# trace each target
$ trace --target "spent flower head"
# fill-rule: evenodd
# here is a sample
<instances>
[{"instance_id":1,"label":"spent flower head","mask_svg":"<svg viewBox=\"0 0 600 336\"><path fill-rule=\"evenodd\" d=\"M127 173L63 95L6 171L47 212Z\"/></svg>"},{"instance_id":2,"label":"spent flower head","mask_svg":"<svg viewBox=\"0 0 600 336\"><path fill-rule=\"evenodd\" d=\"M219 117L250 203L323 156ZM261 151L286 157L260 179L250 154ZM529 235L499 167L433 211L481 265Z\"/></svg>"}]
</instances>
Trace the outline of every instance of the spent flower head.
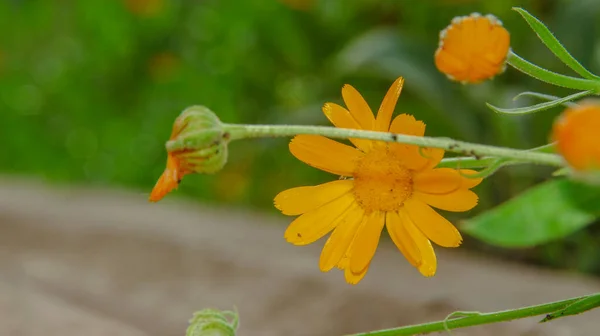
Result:
<instances>
[{"instance_id":1,"label":"spent flower head","mask_svg":"<svg viewBox=\"0 0 600 336\"><path fill-rule=\"evenodd\" d=\"M152 190L149 200L153 202L159 201L169 192L177 187L184 176L193 173L205 173L210 174L221 170L227 161L229 140L221 122L215 114L207 108L202 106L193 106L184 110L175 121L170 139L166 144L167 154L167 162L165 170Z\"/></svg>"}]
</instances>

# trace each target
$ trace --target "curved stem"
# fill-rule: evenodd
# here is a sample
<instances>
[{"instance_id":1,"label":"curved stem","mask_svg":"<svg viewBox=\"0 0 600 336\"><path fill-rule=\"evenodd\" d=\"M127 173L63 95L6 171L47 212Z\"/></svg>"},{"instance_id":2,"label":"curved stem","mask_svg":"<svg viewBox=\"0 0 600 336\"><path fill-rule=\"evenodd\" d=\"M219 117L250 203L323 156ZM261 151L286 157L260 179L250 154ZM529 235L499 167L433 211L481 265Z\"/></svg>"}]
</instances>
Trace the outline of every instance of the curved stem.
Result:
<instances>
[{"instance_id":1,"label":"curved stem","mask_svg":"<svg viewBox=\"0 0 600 336\"><path fill-rule=\"evenodd\" d=\"M546 314L550 314L564 309L572 304L590 296L584 296L555 302L509 310L497 312L476 314L469 314L468 316L440 321L420 324L383 330L347 335L345 336L400 336L421 334L480 325L507 321Z\"/></svg>"},{"instance_id":2,"label":"curved stem","mask_svg":"<svg viewBox=\"0 0 600 336\"><path fill-rule=\"evenodd\" d=\"M591 90L596 94L600 93L600 81L596 80L584 79L567 76L549 71L527 61L511 51L510 51L507 57L507 63L516 69L530 76L542 81L558 86L579 90Z\"/></svg>"},{"instance_id":3,"label":"curved stem","mask_svg":"<svg viewBox=\"0 0 600 336\"><path fill-rule=\"evenodd\" d=\"M393 133L320 126L286 125L247 125L223 124L224 129L231 140L250 138L275 137L287 137L301 134L310 135L321 135L331 138L344 139L355 138L379 141L392 142L415 145L422 147L440 148L445 150L480 159L489 156L500 158L512 159L531 163L562 167L564 163L558 155L531 151L477 144L446 138L439 138L398 134Z\"/></svg>"}]
</instances>

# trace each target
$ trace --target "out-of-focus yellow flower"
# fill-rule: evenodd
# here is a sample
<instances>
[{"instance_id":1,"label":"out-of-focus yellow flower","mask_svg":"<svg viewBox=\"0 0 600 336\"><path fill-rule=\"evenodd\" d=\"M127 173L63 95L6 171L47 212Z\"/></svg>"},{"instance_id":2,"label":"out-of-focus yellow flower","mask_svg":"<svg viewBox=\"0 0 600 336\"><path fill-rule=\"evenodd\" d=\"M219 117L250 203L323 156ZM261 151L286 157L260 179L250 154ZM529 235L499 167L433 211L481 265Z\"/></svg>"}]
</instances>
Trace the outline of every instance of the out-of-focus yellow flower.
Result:
<instances>
[{"instance_id":1,"label":"out-of-focus yellow flower","mask_svg":"<svg viewBox=\"0 0 600 336\"><path fill-rule=\"evenodd\" d=\"M124 0L125 4L129 11L138 16L145 17L152 17L157 15L163 10L164 6L164 0Z\"/></svg>"},{"instance_id":2,"label":"out-of-focus yellow flower","mask_svg":"<svg viewBox=\"0 0 600 336\"><path fill-rule=\"evenodd\" d=\"M237 166L230 169L226 169L217 176L214 187L214 192L220 201L231 202L236 201L243 197L250 185L251 180L250 179L248 165L240 166L242 167Z\"/></svg>"},{"instance_id":3,"label":"out-of-focus yellow flower","mask_svg":"<svg viewBox=\"0 0 600 336\"><path fill-rule=\"evenodd\" d=\"M478 83L491 78L503 72L506 66L505 62L510 49L510 35L499 20L491 15L482 16L476 12L469 16L455 17L450 25L440 32L439 46L435 54L435 63L437 68L451 79L465 83Z\"/></svg>"},{"instance_id":4,"label":"out-of-focus yellow flower","mask_svg":"<svg viewBox=\"0 0 600 336\"><path fill-rule=\"evenodd\" d=\"M311 244L333 230L322 251L319 264L321 270L326 272L337 266L344 270L347 283L356 284L365 276L376 250L382 230L385 225L393 241L409 262L425 276L434 276L438 263L430 240L443 247L458 247L463 239L457 229L433 208L459 212L470 210L478 203L478 196L469 189L479 184L481 179L469 179L462 175L475 173L470 170L457 170L446 168L435 168L444 156L444 150L435 148L420 148L416 146L359 139L350 139L355 148L317 135L300 135L293 138L289 145L291 153L300 160L311 166L336 175L342 175L342 179L315 186L305 186L285 190L275 197L274 204L284 215L298 216L285 231L285 240L296 245ZM399 115L392 120L392 115L403 85L403 78L399 77L393 84L384 98L376 118L358 91L348 84L343 87L342 95L348 109L333 103L326 103L322 111L336 127L380 131L423 136L425 131L425 124L406 114Z\"/></svg>"},{"instance_id":5,"label":"out-of-focus yellow flower","mask_svg":"<svg viewBox=\"0 0 600 336\"><path fill-rule=\"evenodd\" d=\"M163 52L152 56L148 62L148 70L150 75L155 81L160 82L168 81L176 73L180 66L180 59L174 54L170 52Z\"/></svg>"},{"instance_id":6,"label":"out-of-focus yellow flower","mask_svg":"<svg viewBox=\"0 0 600 336\"><path fill-rule=\"evenodd\" d=\"M600 103L592 101L587 101L578 106L569 108L554 122L552 139L557 142L557 150L565 159L573 169L580 171L600 170Z\"/></svg>"}]
</instances>

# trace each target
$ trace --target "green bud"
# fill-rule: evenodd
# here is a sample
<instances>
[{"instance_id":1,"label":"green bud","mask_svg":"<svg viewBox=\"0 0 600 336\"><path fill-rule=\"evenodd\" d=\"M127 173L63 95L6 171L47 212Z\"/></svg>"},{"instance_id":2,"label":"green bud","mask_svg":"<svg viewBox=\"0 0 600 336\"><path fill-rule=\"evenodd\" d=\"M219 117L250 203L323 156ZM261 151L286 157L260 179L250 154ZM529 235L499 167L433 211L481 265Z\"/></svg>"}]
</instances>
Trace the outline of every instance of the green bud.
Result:
<instances>
[{"instance_id":1,"label":"green bud","mask_svg":"<svg viewBox=\"0 0 600 336\"><path fill-rule=\"evenodd\" d=\"M209 109L203 106L192 106L185 109L175 121L171 138L166 144L167 151L178 159L181 165L182 170L191 173L206 173L210 174L220 171L227 161L228 153L228 144L229 140L228 136L224 130L223 125L216 115Z\"/></svg>"},{"instance_id":2,"label":"green bud","mask_svg":"<svg viewBox=\"0 0 600 336\"><path fill-rule=\"evenodd\" d=\"M239 322L239 318L237 312L227 311L221 311L213 309L205 309L194 313L189 322L189 326L186 332L186 336L235 336Z\"/></svg>"}]
</instances>

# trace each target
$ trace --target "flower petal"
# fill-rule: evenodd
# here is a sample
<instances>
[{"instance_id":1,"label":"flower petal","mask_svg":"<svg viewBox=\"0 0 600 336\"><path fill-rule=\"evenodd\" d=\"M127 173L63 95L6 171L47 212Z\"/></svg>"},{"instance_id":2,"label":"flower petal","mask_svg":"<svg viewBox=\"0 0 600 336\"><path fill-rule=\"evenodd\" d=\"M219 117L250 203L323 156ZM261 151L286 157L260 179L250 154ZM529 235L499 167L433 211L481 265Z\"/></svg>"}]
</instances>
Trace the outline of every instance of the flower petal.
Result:
<instances>
[{"instance_id":1,"label":"flower petal","mask_svg":"<svg viewBox=\"0 0 600 336\"><path fill-rule=\"evenodd\" d=\"M399 157L403 158L405 166L411 170L420 171L431 169L438 165L445 153L443 149L433 148L424 148L413 145L408 145L393 143L395 144L390 144L390 150L394 152Z\"/></svg>"},{"instance_id":2,"label":"flower petal","mask_svg":"<svg viewBox=\"0 0 600 336\"><path fill-rule=\"evenodd\" d=\"M320 257L319 265L321 270L325 272L330 270L339 263L342 258L347 252L351 244L354 239L358 229L363 220L366 220L363 209L357 203L353 203L350 207L339 220L335 229L325 244Z\"/></svg>"},{"instance_id":3,"label":"flower petal","mask_svg":"<svg viewBox=\"0 0 600 336\"><path fill-rule=\"evenodd\" d=\"M385 213L379 211L375 211L368 215L366 220L362 222L361 226L357 233L350 252L350 269L352 273L359 273L365 269L369 264L374 255L377 248L385 220Z\"/></svg>"},{"instance_id":4,"label":"flower petal","mask_svg":"<svg viewBox=\"0 0 600 336\"><path fill-rule=\"evenodd\" d=\"M392 240L411 265L418 268L422 263L422 257L419 248L404 224L396 212L386 212L386 228ZM426 239L422 234L421 232L421 236Z\"/></svg>"},{"instance_id":5,"label":"flower petal","mask_svg":"<svg viewBox=\"0 0 600 336\"><path fill-rule=\"evenodd\" d=\"M438 245L445 247L456 247L460 245L462 241L462 238L458 230L452 224L424 202L414 197L412 197L404 202L404 208L412 221L425 235L425 236Z\"/></svg>"},{"instance_id":6,"label":"flower petal","mask_svg":"<svg viewBox=\"0 0 600 336\"><path fill-rule=\"evenodd\" d=\"M355 238L352 243L349 245L348 249L344 255L337 264L336 267L344 271L346 282L350 284L356 284L362 280L366 274L368 270L370 263L364 269L359 272L355 273L351 271L349 266L350 264L350 252L353 248L354 244L356 240Z\"/></svg>"},{"instance_id":7,"label":"flower petal","mask_svg":"<svg viewBox=\"0 0 600 336\"><path fill-rule=\"evenodd\" d=\"M460 175L457 170L449 168L439 168L424 171L415 175L413 179L413 184L414 190L430 194L448 194L461 188L463 179Z\"/></svg>"},{"instance_id":8,"label":"flower petal","mask_svg":"<svg viewBox=\"0 0 600 336\"><path fill-rule=\"evenodd\" d=\"M431 194L419 192L414 192L413 197L414 197L424 202L433 207L443 210L457 212L461 212L470 210L478 204L478 196L473 191L466 189L459 189L455 191L444 195L436 194Z\"/></svg>"},{"instance_id":9,"label":"flower petal","mask_svg":"<svg viewBox=\"0 0 600 336\"><path fill-rule=\"evenodd\" d=\"M376 119L376 123L375 130L378 131L387 132L390 127L391 118L393 114L394 110L403 87L404 81L403 76L396 79L387 92L380 106Z\"/></svg>"},{"instance_id":10,"label":"flower petal","mask_svg":"<svg viewBox=\"0 0 600 336\"><path fill-rule=\"evenodd\" d=\"M355 88L347 84L342 87L342 93L343 99L348 109L352 115L358 122L362 129L367 130L373 130L375 125L375 119L372 112L370 108L362 96Z\"/></svg>"},{"instance_id":11,"label":"flower petal","mask_svg":"<svg viewBox=\"0 0 600 336\"><path fill-rule=\"evenodd\" d=\"M344 269L345 279L347 283L352 284L356 284L362 280L368 271L369 265L367 265L364 269L359 272L355 273L350 270L350 268L346 268Z\"/></svg>"},{"instance_id":12,"label":"flower petal","mask_svg":"<svg viewBox=\"0 0 600 336\"><path fill-rule=\"evenodd\" d=\"M362 129L360 125L356 119L352 116L348 110L341 106L333 103L326 103L322 109L327 118L331 121L333 125L339 128L356 129ZM349 140L358 148L366 152L371 148L372 141L368 140L360 139L356 139L350 138Z\"/></svg>"},{"instance_id":13,"label":"flower petal","mask_svg":"<svg viewBox=\"0 0 600 336\"><path fill-rule=\"evenodd\" d=\"M357 149L352 147L332 140L322 136L314 135L298 135L292 139L289 145L290 152L298 159L313 167L338 175L347 176L351 176L353 172L356 161L360 158L363 153Z\"/></svg>"},{"instance_id":14,"label":"flower petal","mask_svg":"<svg viewBox=\"0 0 600 336\"><path fill-rule=\"evenodd\" d=\"M425 157L426 159L427 157L427 164L421 169L423 170L432 169L438 165L441 161L445 155L445 151L443 149L437 148L422 148L420 155Z\"/></svg>"},{"instance_id":15,"label":"flower petal","mask_svg":"<svg viewBox=\"0 0 600 336\"><path fill-rule=\"evenodd\" d=\"M403 208L398 211L398 216L400 221L418 248L420 253L422 262L417 268L422 275L428 277L435 275L437 267L437 261L435 253L430 241L417 227L406 212L404 208Z\"/></svg>"},{"instance_id":16,"label":"flower petal","mask_svg":"<svg viewBox=\"0 0 600 336\"><path fill-rule=\"evenodd\" d=\"M346 193L340 197L312 211L306 213L298 217L289 225L284 234L284 238L289 242L295 245L306 245L314 242L322 237L335 228L346 216L354 202L354 196L350 193Z\"/></svg>"},{"instance_id":17,"label":"flower petal","mask_svg":"<svg viewBox=\"0 0 600 336\"><path fill-rule=\"evenodd\" d=\"M299 215L316 209L350 191L354 185L352 180L338 180L314 186L306 186L293 188L282 191L275 197L274 202L276 208L286 215Z\"/></svg>"},{"instance_id":18,"label":"flower petal","mask_svg":"<svg viewBox=\"0 0 600 336\"><path fill-rule=\"evenodd\" d=\"M466 169L460 169L459 171L461 175L462 182L461 184L461 188L471 189L472 188L478 185L482 182L483 178L470 178L469 175L470 175L478 174L479 172L474 170Z\"/></svg>"},{"instance_id":19,"label":"flower petal","mask_svg":"<svg viewBox=\"0 0 600 336\"><path fill-rule=\"evenodd\" d=\"M393 133L405 134L407 135L424 136L425 132L426 125L421 121L416 120L412 115L405 114L401 114L394 118L388 130Z\"/></svg>"},{"instance_id":20,"label":"flower petal","mask_svg":"<svg viewBox=\"0 0 600 336\"><path fill-rule=\"evenodd\" d=\"M159 179L152 190L148 200L151 202L156 202L162 199L167 194L174 189L178 187L180 181L186 173L186 172L181 169L179 160L177 160L175 156L169 153L167 159L166 168L159 178Z\"/></svg>"}]
</instances>

